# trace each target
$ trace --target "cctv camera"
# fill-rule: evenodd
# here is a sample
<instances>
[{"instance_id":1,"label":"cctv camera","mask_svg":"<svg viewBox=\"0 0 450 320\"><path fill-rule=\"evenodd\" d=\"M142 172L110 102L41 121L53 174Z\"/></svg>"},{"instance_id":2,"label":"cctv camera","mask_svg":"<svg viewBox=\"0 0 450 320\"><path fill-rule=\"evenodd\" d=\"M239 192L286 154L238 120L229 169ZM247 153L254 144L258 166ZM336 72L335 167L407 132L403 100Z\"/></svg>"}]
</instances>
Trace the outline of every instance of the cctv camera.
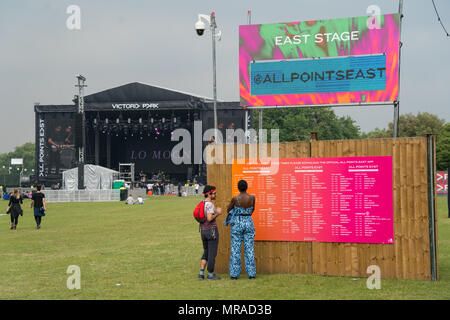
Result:
<instances>
[{"instance_id":1,"label":"cctv camera","mask_svg":"<svg viewBox=\"0 0 450 320\"><path fill-rule=\"evenodd\" d=\"M201 36L204 34L205 28L205 24L200 20L195 23L195 28L198 35Z\"/></svg>"}]
</instances>

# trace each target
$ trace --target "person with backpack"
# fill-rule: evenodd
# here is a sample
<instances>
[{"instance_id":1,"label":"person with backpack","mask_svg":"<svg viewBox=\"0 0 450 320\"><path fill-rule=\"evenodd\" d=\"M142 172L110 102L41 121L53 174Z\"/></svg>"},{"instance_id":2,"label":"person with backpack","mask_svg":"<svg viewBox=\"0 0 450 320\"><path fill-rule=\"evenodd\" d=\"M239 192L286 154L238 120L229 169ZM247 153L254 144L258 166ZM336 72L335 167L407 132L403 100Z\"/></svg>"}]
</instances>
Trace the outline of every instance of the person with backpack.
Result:
<instances>
[{"instance_id":1,"label":"person with backpack","mask_svg":"<svg viewBox=\"0 0 450 320\"><path fill-rule=\"evenodd\" d=\"M243 241L244 247L245 269L249 279L255 279L256 275L256 271L254 251L254 244L255 230L253 220L251 216L255 207L255 196L247 193L248 183L244 180L239 180L238 185L239 195L233 197L227 209L228 213L224 226L231 225L231 252L229 265L230 277L233 280L237 280L241 273L241 244Z\"/></svg>"},{"instance_id":2,"label":"person with backpack","mask_svg":"<svg viewBox=\"0 0 450 320\"><path fill-rule=\"evenodd\" d=\"M201 258L200 272L198 276L199 280L205 280L204 272L206 266L207 268L208 274L207 276L207 280L219 280L220 278L214 274L215 260L217 254L219 235L217 227L216 218L223 213L221 208L215 208L212 201L216 199L216 189L214 186L206 185L203 192L205 200L198 204L194 211L194 216L199 223L204 252Z\"/></svg>"}]
</instances>

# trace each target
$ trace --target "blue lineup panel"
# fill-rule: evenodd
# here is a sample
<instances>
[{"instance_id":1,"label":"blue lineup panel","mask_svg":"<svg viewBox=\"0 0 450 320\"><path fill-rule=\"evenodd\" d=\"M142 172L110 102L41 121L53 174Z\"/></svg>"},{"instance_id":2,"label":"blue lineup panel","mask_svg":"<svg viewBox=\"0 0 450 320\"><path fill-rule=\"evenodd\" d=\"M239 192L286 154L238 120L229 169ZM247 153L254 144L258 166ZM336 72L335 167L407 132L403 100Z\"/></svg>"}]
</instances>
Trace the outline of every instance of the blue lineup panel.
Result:
<instances>
[{"instance_id":1,"label":"blue lineup panel","mask_svg":"<svg viewBox=\"0 0 450 320\"><path fill-rule=\"evenodd\" d=\"M254 62L250 64L251 84L251 96L262 95L299 94L362 91L385 90L386 86L386 57L383 53L379 55L361 56L353 56L340 58L310 59L277 61L273 62Z\"/></svg>"}]
</instances>

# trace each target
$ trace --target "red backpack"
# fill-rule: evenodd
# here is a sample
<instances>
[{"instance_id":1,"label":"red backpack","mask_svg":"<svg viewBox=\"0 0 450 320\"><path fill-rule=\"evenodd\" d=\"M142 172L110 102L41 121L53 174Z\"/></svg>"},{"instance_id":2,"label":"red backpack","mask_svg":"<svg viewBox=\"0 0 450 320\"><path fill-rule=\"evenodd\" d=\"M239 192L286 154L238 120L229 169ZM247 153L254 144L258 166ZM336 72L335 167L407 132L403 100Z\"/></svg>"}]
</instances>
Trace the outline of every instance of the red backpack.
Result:
<instances>
[{"instance_id":1,"label":"red backpack","mask_svg":"<svg viewBox=\"0 0 450 320\"><path fill-rule=\"evenodd\" d=\"M206 222L207 220L207 218L205 210L205 201L201 201L195 208L193 212L194 217L197 222L202 223Z\"/></svg>"}]
</instances>

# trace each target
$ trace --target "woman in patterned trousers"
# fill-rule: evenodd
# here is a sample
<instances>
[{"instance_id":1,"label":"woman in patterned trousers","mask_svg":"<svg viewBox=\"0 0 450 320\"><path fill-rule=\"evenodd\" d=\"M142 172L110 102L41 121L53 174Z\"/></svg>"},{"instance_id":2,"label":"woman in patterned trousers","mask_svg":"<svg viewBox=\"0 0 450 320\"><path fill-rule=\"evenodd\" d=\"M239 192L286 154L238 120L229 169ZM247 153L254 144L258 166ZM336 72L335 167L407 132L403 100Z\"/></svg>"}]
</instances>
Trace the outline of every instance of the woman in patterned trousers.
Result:
<instances>
[{"instance_id":1,"label":"woman in patterned trousers","mask_svg":"<svg viewBox=\"0 0 450 320\"><path fill-rule=\"evenodd\" d=\"M255 259L254 254L254 242L255 232L253 220L251 216L254 210L255 204L255 196L247 193L248 183L244 180L240 180L238 183L238 189L241 193L232 199L228 207L228 214L224 225L231 225L231 253L229 267L231 280L235 280L241 275L241 243L244 242L245 269L249 279L255 279L256 275Z\"/></svg>"}]
</instances>

